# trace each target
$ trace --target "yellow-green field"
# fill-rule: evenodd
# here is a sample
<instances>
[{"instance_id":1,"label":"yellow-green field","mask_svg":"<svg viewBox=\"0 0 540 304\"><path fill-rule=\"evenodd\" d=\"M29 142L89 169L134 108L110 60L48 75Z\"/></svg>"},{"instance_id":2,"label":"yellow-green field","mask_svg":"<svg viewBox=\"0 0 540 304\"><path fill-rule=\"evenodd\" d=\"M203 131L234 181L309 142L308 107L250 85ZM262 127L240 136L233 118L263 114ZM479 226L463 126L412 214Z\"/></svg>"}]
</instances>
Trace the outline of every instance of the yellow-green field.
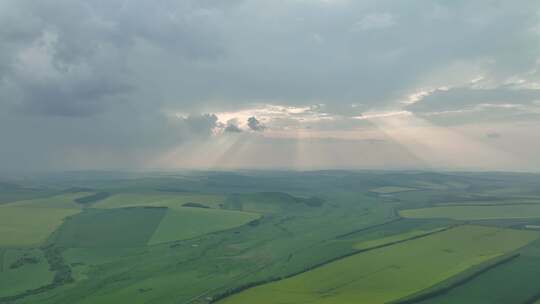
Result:
<instances>
[{"instance_id":1,"label":"yellow-green field","mask_svg":"<svg viewBox=\"0 0 540 304\"><path fill-rule=\"evenodd\" d=\"M213 209L201 208L180 207L173 209L169 209L151 238L148 244L155 244L191 238L213 232L233 228L245 224L260 217L259 214L244 212Z\"/></svg>"},{"instance_id":2,"label":"yellow-green field","mask_svg":"<svg viewBox=\"0 0 540 304\"><path fill-rule=\"evenodd\" d=\"M80 204L77 204L74 200L85 196L93 194L92 192L79 192L75 193L69 193L45 198L19 201L7 204L1 207L21 207L44 208L52 208L73 209L77 209L81 208Z\"/></svg>"},{"instance_id":3,"label":"yellow-green field","mask_svg":"<svg viewBox=\"0 0 540 304\"><path fill-rule=\"evenodd\" d=\"M339 260L305 273L280 281L249 289L220 301L221 304L242 304L246 303L273 304L290 304L305 303L330 304L367 303L371 304L386 303L416 293L453 276L471 267L521 247L540 237L537 232L513 230L490 227L472 226L467 225L454 228L422 238L359 254Z\"/></svg>"},{"instance_id":4,"label":"yellow-green field","mask_svg":"<svg viewBox=\"0 0 540 304\"><path fill-rule=\"evenodd\" d=\"M400 216L408 218L446 218L458 220L476 220L499 219L535 218L540 218L540 205L503 205L499 206L495 205L485 206L461 206L445 206L426 208L404 210L400 211Z\"/></svg>"},{"instance_id":5,"label":"yellow-green field","mask_svg":"<svg viewBox=\"0 0 540 304\"><path fill-rule=\"evenodd\" d=\"M172 194L166 193L167 194L157 193L146 193L142 194L136 193L124 193L111 196L93 205L96 208L115 208L139 206L158 206L174 208L175 207L180 207L186 203L199 203L212 208L219 208L219 204L222 204L225 200L225 196L209 194L185 193Z\"/></svg>"},{"instance_id":6,"label":"yellow-green field","mask_svg":"<svg viewBox=\"0 0 540 304\"><path fill-rule=\"evenodd\" d=\"M78 213L81 210L73 208L45 208L23 207L16 207L4 206L0 208L0 247L10 247L37 246L43 243L56 228L61 225L65 217Z\"/></svg>"},{"instance_id":7,"label":"yellow-green field","mask_svg":"<svg viewBox=\"0 0 540 304\"><path fill-rule=\"evenodd\" d=\"M409 232L376 239L367 241L364 241L354 245L353 248L356 249L364 249L371 248L387 244L404 240L418 236L438 231L442 230L447 229L447 227L444 227L431 230L414 230Z\"/></svg>"}]
</instances>

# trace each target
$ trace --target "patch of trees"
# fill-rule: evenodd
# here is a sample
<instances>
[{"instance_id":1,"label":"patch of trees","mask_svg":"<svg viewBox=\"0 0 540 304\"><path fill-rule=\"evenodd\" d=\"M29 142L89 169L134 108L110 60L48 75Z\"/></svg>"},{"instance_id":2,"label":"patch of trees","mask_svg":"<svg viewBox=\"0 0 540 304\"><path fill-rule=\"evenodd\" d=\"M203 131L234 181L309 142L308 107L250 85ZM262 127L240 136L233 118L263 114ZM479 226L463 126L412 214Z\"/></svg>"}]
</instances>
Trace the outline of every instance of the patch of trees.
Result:
<instances>
[{"instance_id":1,"label":"patch of trees","mask_svg":"<svg viewBox=\"0 0 540 304\"><path fill-rule=\"evenodd\" d=\"M336 236L336 239L341 239L346 238L358 233L363 232L377 228L379 228L382 226L388 225L403 220L402 218L397 218L381 223L359 229L343 234Z\"/></svg>"},{"instance_id":2,"label":"patch of trees","mask_svg":"<svg viewBox=\"0 0 540 304\"><path fill-rule=\"evenodd\" d=\"M0 297L0 303L11 303L13 302L29 296L39 294L56 288L74 281L71 269L65 262L62 255L63 249L55 246L54 243L41 248L49 265L49 269L55 273L52 282L48 284L35 289L28 290L17 295L4 297Z\"/></svg>"},{"instance_id":3,"label":"patch of trees","mask_svg":"<svg viewBox=\"0 0 540 304\"><path fill-rule=\"evenodd\" d=\"M181 193L189 192L191 191L185 190L187 189L177 188L157 188L156 191L163 192Z\"/></svg>"},{"instance_id":4,"label":"patch of trees","mask_svg":"<svg viewBox=\"0 0 540 304\"><path fill-rule=\"evenodd\" d=\"M252 227L256 227L256 226L260 225L261 222L260 219L256 219L251 221L247 224Z\"/></svg>"},{"instance_id":5,"label":"patch of trees","mask_svg":"<svg viewBox=\"0 0 540 304\"><path fill-rule=\"evenodd\" d=\"M227 290L220 294L216 295L211 298L210 303L215 303L223 299L233 295L241 292L250 288L256 287L265 284L270 283L281 280L283 278L269 278L269 279L252 282Z\"/></svg>"},{"instance_id":6,"label":"patch of trees","mask_svg":"<svg viewBox=\"0 0 540 304\"><path fill-rule=\"evenodd\" d=\"M99 192L97 193L79 198L78 198L74 200L75 202L83 205L90 204L97 202L106 198L110 196L110 194L106 192Z\"/></svg>"},{"instance_id":7,"label":"patch of trees","mask_svg":"<svg viewBox=\"0 0 540 304\"><path fill-rule=\"evenodd\" d=\"M537 303L540 299L540 293L539 293L528 299L524 302L521 304L533 304Z\"/></svg>"},{"instance_id":8,"label":"patch of trees","mask_svg":"<svg viewBox=\"0 0 540 304\"><path fill-rule=\"evenodd\" d=\"M92 192L95 190L90 188L84 187L72 187L67 189L63 192L67 193L71 193L88 192Z\"/></svg>"},{"instance_id":9,"label":"patch of trees","mask_svg":"<svg viewBox=\"0 0 540 304\"><path fill-rule=\"evenodd\" d=\"M189 202L184 204L181 206L187 207L202 208L209 209L209 207L200 203L193 202Z\"/></svg>"},{"instance_id":10,"label":"patch of trees","mask_svg":"<svg viewBox=\"0 0 540 304\"><path fill-rule=\"evenodd\" d=\"M12 263L10 264L9 268L12 269L16 269L21 267L27 264L35 264L39 263L40 259L39 258L25 255L26 256L21 257Z\"/></svg>"},{"instance_id":11,"label":"patch of trees","mask_svg":"<svg viewBox=\"0 0 540 304\"><path fill-rule=\"evenodd\" d=\"M323 205L325 201L321 198L315 197L309 197L311 198L301 199L300 198L301 202L302 202L308 206L313 207L319 207Z\"/></svg>"}]
</instances>

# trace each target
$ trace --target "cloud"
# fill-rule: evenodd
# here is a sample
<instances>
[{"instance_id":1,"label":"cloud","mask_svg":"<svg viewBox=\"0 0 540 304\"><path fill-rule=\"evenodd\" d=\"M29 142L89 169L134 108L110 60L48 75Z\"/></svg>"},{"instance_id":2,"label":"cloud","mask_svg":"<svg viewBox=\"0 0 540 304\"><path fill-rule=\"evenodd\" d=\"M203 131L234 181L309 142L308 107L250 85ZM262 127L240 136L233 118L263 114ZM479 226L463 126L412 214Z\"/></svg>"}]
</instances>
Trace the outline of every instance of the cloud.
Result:
<instances>
[{"instance_id":1,"label":"cloud","mask_svg":"<svg viewBox=\"0 0 540 304\"><path fill-rule=\"evenodd\" d=\"M238 125L238 123L237 119L232 119L228 121L224 129L224 132L235 133L240 133L243 131Z\"/></svg>"},{"instance_id":2,"label":"cloud","mask_svg":"<svg viewBox=\"0 0 540 304\"><path fill-rule=\"evenodd\" d=\"M353 25L352 30L353 31L375 30L388 28L396 25L396 21L393 15L388 13L375 13L367 15L359 21Z\"/></svg>"},{"instance_id":3,"label":"cloud","mask_svg":"<svg viewBox=\"0 0 540 304\"><path fill-rule=\"evenodd\" d=\"M449 111L460 110L482 105L488 105L511 108L514 105L531 105L540 100L540 90L536 89L528 89L505 86L488 89L479 89L467 87L455 88L444 90L437 90L425 96L406 108L414 112Z\"/></svg>"},{"instance_id":4,"label":"cloud","mask_svg":"<svg viewBox=\"0 0 540 304\"><path fill-rule=\"evenodd\" d=\"M345 0L311 1L235 0L135 1L31 0L5 0L0 3L0 133L5 143L0 154L0 163L23 167L33 159L32 167L71 168L86 165L123 163L141 167L151 155L163 153L174 146L218 136L228 127L227 120L237 119L236 128L246 130L267 130L260 138L278 131L292 137L305 131L338 133L359 132L375 128L368 120L373 115L410 112L427 120L453 125L503 121L533 123L540 118L538 87L540 80L538 56L540 48L538 1L503 2L479 1L416 1L398 2L390 0L349 1ZM63 157L67 155L82 155L85 150L88 157ZM403 100L415 102L407 106Z\"/></svg>"},{"instance_id":5,"label":"cloud","mask_svg":"<svg viewBox=\"0 0 540 304\"><path fill-rule=\"evenodd\" d=\"M106 111L110 104L124 98L133 99L128 95L141 85L130 76L135 68L129 61L130 55L141 56L139 50L151 48L165 51L185 60L211 60L223 55L223 49L207 23L213 13L213 1L173 3L169 1L151 5L140 1L131 2L119 1L96 1L89 3L82 1L45 1L38 3L26 0L16 1L8 0L0 17L0 83L0 96L10 102L15 109L42 115L65 116L92 116Z\"/></svg>"},{"instance_id":6,"label":"cloud","mask_svg":"<svg viewBox=\"0 0 540 304\"><path fill-rule=\"evenodd\" d=\"M497 139L503 136L499 133L495 132L488 132L487 134L486 132L486 137L490 139Z\"/></svg>"},{"instance_id":7,"label":"cloud","mask_svg":"<svg viewBox=\"0 0 540 304\"><path fill-rule=\"evenodd\" d=\"M203 114L199 115L190 115L186 117L182 117L181 120L187 127L192 133L199 135L205 136L209 136L212 132L217 126L217 116L214 114Z\"/></svg>"},{"instance_id":8,"label":"cloud","mask_svg":"<svg viewBox=\"0 0 540 304\"><path fill-rule=\"evenodd\" d=\"M266 128L256 117L252 116L253 117L249 117L247 123L248 127L253 131L264 131L265 127Z\"/></svg>"}]
</instances>

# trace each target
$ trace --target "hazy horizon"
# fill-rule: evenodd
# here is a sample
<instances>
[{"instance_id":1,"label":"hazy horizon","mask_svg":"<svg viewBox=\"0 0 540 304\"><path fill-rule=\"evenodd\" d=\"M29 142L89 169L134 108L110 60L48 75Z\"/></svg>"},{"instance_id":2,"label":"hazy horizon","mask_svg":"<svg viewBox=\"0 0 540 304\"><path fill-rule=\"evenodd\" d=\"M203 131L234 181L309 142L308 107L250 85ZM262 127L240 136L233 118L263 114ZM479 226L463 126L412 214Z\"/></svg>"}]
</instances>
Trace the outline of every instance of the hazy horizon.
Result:
<instances>
[{"instance_id":1,"label":"hazy horizon","mask_svg":"<svg viewBox=\"0 0 540 304\"><path fill-rule=\"evenodd\" d=\"M30 172L88 170L221 170L260 169L299 170L342 169L487 171L540 171L540 3L536 1L407 1L297 0L283 1L255 0L109 1L56 0L52 1L4 0L0 6L0 172Z\"/></svg>"}]
</instances>

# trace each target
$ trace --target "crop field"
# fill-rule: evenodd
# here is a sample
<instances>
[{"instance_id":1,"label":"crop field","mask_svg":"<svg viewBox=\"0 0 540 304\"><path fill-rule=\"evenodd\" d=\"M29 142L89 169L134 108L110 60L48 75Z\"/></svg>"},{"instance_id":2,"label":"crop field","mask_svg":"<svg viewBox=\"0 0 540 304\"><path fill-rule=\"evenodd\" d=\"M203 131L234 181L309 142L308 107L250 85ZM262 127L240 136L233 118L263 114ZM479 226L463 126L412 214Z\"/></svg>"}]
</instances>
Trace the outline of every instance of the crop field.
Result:
<instances>
[{"instance_id":1,"label":"crop field","mask_svg":"<svg viewBox=\"0 0 540 304\"><path fill-rule=\"evenodd\" d=\"M271 303L290 304L303 303L482 304L532 304L540 294L536 278L540 270L540 208L536 203L540 194L540 176L478 173L362 172L326 171L322 172L199 172L166 174L72 173L0 186L0 196L7 199L0 206L0 304L60 304L157 303L172 304Z\"/></svg>"},{"instance_id":2,"label":"crop field","mask_svg":"<svg viewBox=\"0 0 540 304\"><path fill-rule=\"evenodd\" d=\"M431 236L349 257L285 280L250 289L222 301L223 304L244 303L326 303L386 303L420 291L476 265L516 249L538 238L539 234L527 232L475 226L460 226Z\"/></svg>"},{"instance_id":3,"label":"crop field","mask_svg":"<svg viewBox=\"0 0 540 304\"><path fill-rule=\"evenodd\" d=\"M65 218L81 211L77 209L61 208L43 208L21 207L12 207L4 206L0 208L0 247L15 247L38 246L44 242L49 236L53 232L60 226Z\"/></svg>"},{"instance_id":4,"label":"crop field","mask_svg":"<svg viewBox=\"0 0 540 304\"><path fill-rule=\"evenodd\" d=\"M87 210L71 218L64 223L57 233L55 241L58 245L65 247L132 247L143 246L147 243L167 212L167 208L133 208L135 207L109 210L96 210L98 209Z\"/></svg>"},{"instance_id":5,"label":"crop field","mask_svg":"<svg viewBox=\"0 0 540 304\"><path fill-rule=\"evenodd\" d=\"M527 300L538 294L538 274L540 270L540 262L539 258L525 256L517 258L509 263L504 264L483 274L464 285L456 288L447 293L419 303L424 304L476 303L483 304L527 303Z\"/></svg>"},{"instance_id":6,"label":"crop field","mask_svg":"<svg viewBox=\"0 0 540 304\"><path fill-rule=\"evenodd\" d=\"M26 250L9 249L2 253L0 253L1 258L0 263L0 286L4 287L9 285L9 288L0 288L0 298L17 294L33 288L37 288L52 281L54 273L49 270L48 264L41 251L37 250Z\"/></svg>"},{"instance_id":7,"label":"crop field","mask_svg":"<svg viewBox=\"0 0 540 304\"><path fill-rule=\"evenodd\" d=\"M517 204L513 205L505 205L497 206L493 205L485 206L453 206L435 207L418 209L404 210L400 211L400 215L407 218L446 218L458 220L479 220L502 219L540 218L540 204L532 204L522 205Z\"/></svg>"},{"instance_id":8,"label":"crop field","mask_svg":"<svg viewBox=\"0 0 540 304\"><path fill-rule=\"evenodd\" d=\"M438 229L426 230L415 230L405 233L389 236L367 241L364 241L354 245L353 248L358 249L366 249L380 246L386 244L398 242L428 234L437 232L449 228L447 227L436 228Z\"/></svg>"},{"instance_id":9,"label":"crop field","mask_svg":"<svg viewBox=\"0 0 540 304\"><path fill-rule=\"evenodd\" d=\"M236 211L220 210L191 207L183 207L168 210L164 217L155 231L148 244L155 244L187 239L213 232L224 230L243 225L258 218L258 214Z\"/></svg>"},{"instance_id":10,"label":"crop field","mask_svg":"<svg viewBox=\"0 0 540 304\"><path fill-rule=\"evenodd\" d=\"M48 197L54 195L58 193L58 191L54 189L48 189L40 187L36 187L35 185L21 185L17 183L11 182L6 182L0 181L0 205L3 204L16 201L28 200Z\"/></svg>"},{"instance_id":11,"label":"crop field","mask_svg":"<svg viewBox=\"0 0 540 304\"><path fill-rule=\"evenodd\" d=\"M98 208L116 208L140 206L149 206L172 207L170 208L180 207L185 204L192 203L196 203L213 208L219 208L219 205L225 201L225 197L221 195L192 193L167 194L159 193L120 193L109 197L95 204L93 207Z\"/></svg>"},{"instance_id":12,"label":"crop field","mask_svg":"<svg viewBox=\"0 0 540 304\"><path fill-rule=\"evenodd\" d=\"M2 207L14 207L37 208L49 208L72 209L79 209L82 207L74 201L77 199L91 194L91 192L79 192L75 193L71 193L59 195L54 196L45 198L29 200L19 201L8 204L3 205Z\"/></svg>"}]
</instances>

